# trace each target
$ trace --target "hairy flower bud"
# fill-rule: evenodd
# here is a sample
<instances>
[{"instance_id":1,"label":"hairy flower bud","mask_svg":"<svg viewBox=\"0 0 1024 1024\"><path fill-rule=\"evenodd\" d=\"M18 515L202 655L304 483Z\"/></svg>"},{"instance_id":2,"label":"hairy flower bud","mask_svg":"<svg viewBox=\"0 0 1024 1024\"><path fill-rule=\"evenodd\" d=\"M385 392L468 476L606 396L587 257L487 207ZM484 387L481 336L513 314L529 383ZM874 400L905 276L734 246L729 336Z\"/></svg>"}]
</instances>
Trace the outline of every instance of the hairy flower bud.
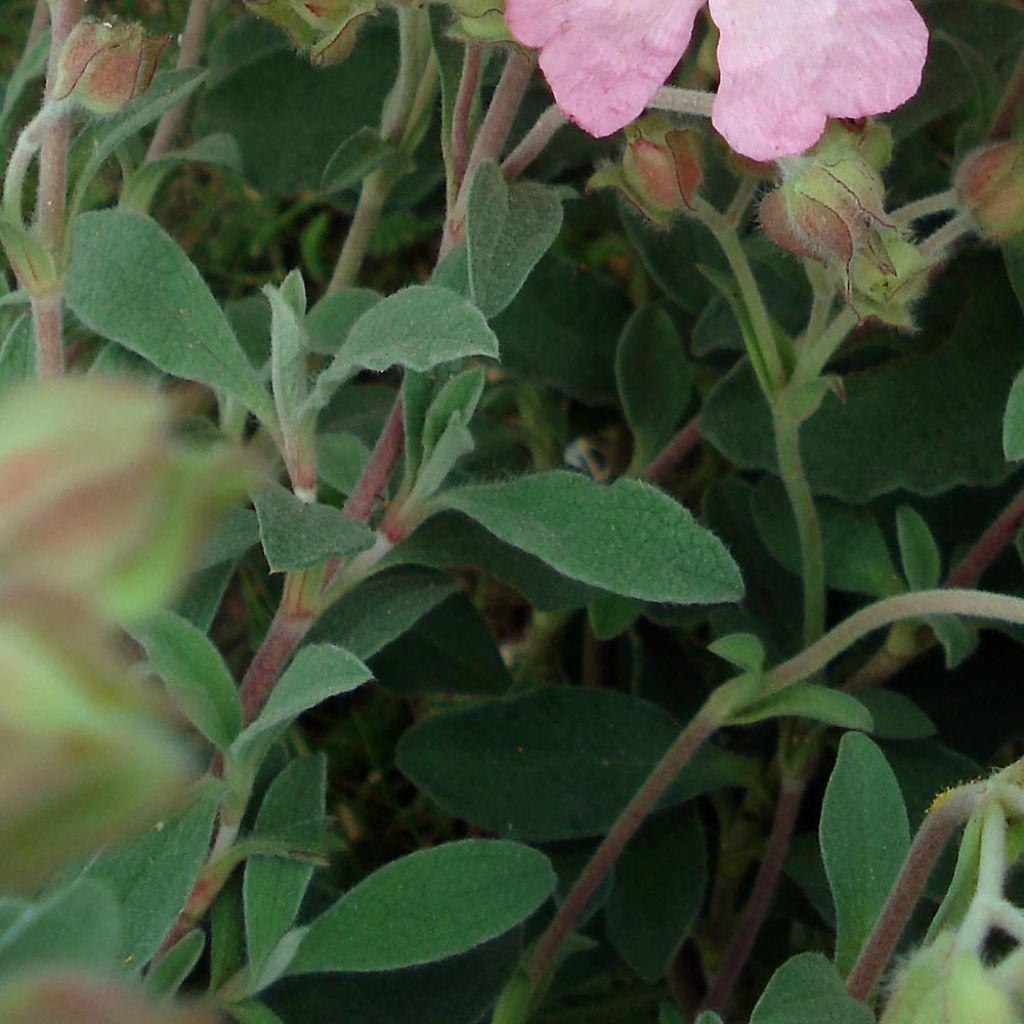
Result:
<instances>
[{"instance_id":1,"label":"hairy flower bud","mask_svg":"<svg viewBox=\"0 0 1024 1024\"><path fill-rule=\"evenodd\" d=\"M449 0L453 15L452 32L455 36L468 42L485 43L498 43L514 41L504 17L504 0Z\"/></svg>"},{"instance_id":2,"label":"hairy flower bud","mask_svg":"<svg viewBox=\"0 0 1024 1024\"><path fill-rule=\"evenodd\" d=\"M884 187L879 170L888 161L890 149L888 133L873 125L854 130L836 123L810 155L781 161L783 183L762 201L759 220L766 233L783 248L823 263L851 307L863 317L874 316L894 326L913 328L911 307L921 296L927 283L925 262L902 228L888 219L884 207Z\"/></svg>"},{"instance_id":3,"label":"hairy flower bud","mask_svg":"<svg viewBox=\"0 0 1024 1024\"><path fill-rule=\"evenodd\" d=\"M53 96L55 100L70 99L95 114L108 116L122 109L136 96L147 89L155 73L159 57L168 40L167 36L155 37L147 35L139 23L115 20L105 21L86 17L75 26L61 50Z\"/></svg>"},{"instance_id":4,"label":"hairy flower bud","mask_svg":"<svg viewBox=\"0 0 1024 1024\"><path fill-rule=\"evenodd\" d=\"M115 617L125 619L141 615L164 603L182 578L212 516L244 489L249 472L236 454L222 450L194 451L175 443L171 435L171 407L163 397L119 380L91 378L70 378L25 386L7 395L0 405L0 574L81 594Z\"/></svg>"},{"instance_id":5,"label":"hairy flower bud","mask_svg":"<svg viewBox=\"0 0 1024 1024\"><path fill-rule=\"evenodd\" d=\"M314 65L327 65L341 63L350 55L355 45L359 29L364 19L377 11L377 0L245 0L247 8L255 15L275 24L284 31L296 48L303 50Z\"/></svg>"},{"instance_id":6,"label":"hairy flower bud","mask_svg":"<svg viewBox=\"0 0 1024 1024\"><path fill-rule=\"evenodd\" d=\"M695 197L703 179L702 155L703 137L697 130L675 129L664 115L652 112L625 128L627 142L620 166L604 167L594 174L588 184L590 188L611 187L616 189L647 219L658 226L667 226L676 213L693 207Z\"/></svg>"},{"instance_id":7,"label":"hairy flower bud","mask_svg":"<svg viewBox=\"0 0 1024 1024\"><path fill-rule=\"evenodd\" d=\"M974 151L963 160L956 175L955 185L960 198L972 215L982 236L992 241L1003 242L1024 234L1024 139L1016 138L990 144Z\"/></svg>"},{"instance_id":8,"label":"hairy flower bud","mask_svg":"<svg viewBox=\"0 0 1024 1024\"><path fill-rule=\"evenodd\" d=\"M955 932L947 931L937 936L933 942L912 957L897 977L880 1024L1013 1024L1021 1024L1022 1018L1009 994L998 985L973 948L957 950Z\"/></svg>"},{"instance_id":9,"label":"hairy flower bud","mask_svg":"<svg viewBox=\"0 0 1024 1024\"><path fill-rule=\"evenodd\" d=\"M19 890L35 886L62 863L90 851L151 820L179 796L188 776L189 760L112 649L112 641L103 622L82 601L30 585L12 585L0 590L0 704L5 709L0 726L0 887Z\"/></svg>"},{"instance_id":10,"label":"hairy flower bud","mask_svg":"<svg viewBox=\"0 0 1024 1024\"><path fill-rule=\"evenodd\" d=\"M141 991L124 983L73 970L56 968L40 973L32 973L7 981L0 989L0 1018L7 1024L137 1024L213 1024L214 1018L211 1012L200 1007L175 1005L164 1000L154 1001L146 999Z\"/></svg>"}]
</instances>

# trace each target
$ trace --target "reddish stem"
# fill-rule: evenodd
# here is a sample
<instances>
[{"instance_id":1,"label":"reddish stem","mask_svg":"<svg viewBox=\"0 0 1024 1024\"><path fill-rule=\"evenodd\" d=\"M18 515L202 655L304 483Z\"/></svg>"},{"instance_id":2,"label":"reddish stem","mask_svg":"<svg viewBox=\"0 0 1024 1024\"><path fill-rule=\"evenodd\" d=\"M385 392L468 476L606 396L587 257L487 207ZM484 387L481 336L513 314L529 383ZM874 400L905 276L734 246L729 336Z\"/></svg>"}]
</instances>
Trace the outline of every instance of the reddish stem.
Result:
<instances>
[{"instance_id":1,"label":"reddish stem","mask_svg":"<svg viewBox=\"0 0 1024 1024\"><path fill-rule=\"evenodd\" d=\"M643 471L642 478L653 483L661 481L680 463L685 459L690 452L701 440L699 413L691 419L665 446Z\"/></svg>"},{"instance_id":2,"label":"reddish stem","mask_svg":"<svg viewBox=\"0 0 1024 1024\"><path fill-rule=\"evenodd\" d=\"M350 517L361 522L367 522L390 479L404 448L405 439L404 428L404 417L401 394L395 400L386 422L359 480L343 506L343 511Z\"/></svg>"},{"instance_id":3,"label":"reddish stem","mask_svg":"<svg viewBox=\"0 0 1024 1024\"><path fill-rule=\"evenodd\" d=\"M747 961L771 904L789 847L807 784L806 779L784 775L770 831L751 894L704 1002L705 1007L723 1016L728 1009L735 985Z\"/></svg>"},{"instance_id":4,"label":"reddish stem","mask_svg":"<svg viewBox=\"0 0 1024 1024\"><path fill-rule=\"evenodd\" d=\"M468 44L465 51L462 71L452 113L451 145L452 163L452 194L456 196L465 176L471 148L470 129L471 112L479 81L482 59L480 46L473 44Z\"/></svg>"}]
</instances>

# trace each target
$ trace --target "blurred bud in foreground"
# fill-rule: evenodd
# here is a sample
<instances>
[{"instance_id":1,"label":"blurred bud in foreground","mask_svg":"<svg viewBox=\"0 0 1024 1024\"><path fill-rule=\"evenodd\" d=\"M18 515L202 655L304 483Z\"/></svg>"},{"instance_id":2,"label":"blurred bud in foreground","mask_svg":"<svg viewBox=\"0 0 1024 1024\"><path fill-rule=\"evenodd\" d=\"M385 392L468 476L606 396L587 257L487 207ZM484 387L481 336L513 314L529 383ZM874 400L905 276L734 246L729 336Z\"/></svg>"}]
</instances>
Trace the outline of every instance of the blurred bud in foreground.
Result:
<instances>
[{"instance_id":1,"label":"blurred bud in foreground","mask_svg":"<svg viewBox=\"0 0 1024 1024\"><path fill-rule=\"evenodd\" d=\"M93 113L108 116L122 109L134 98L147 89L155 73L160 55L167 43L167 37L149 37L139 23L85 18L75 26L61 50L53 98L58 101L69 99Z\"/></svg>"},{"instance_id":2,"label":"blurred bud in foreground","mask_svg":"<svg viewBox=\"0 0 1024 1024\"><path fill-rule=\"evenodd\" d=\"M806 155L780 161L783 178L781 186L767 196L761 204L760 219L763 229L781 247L824 264L849 305L862 317L873 316L893 326L913 328L912 305L920 298L927 284L925 263L903 229L888 219L884 207L885 191L880 172L890 157L889 134L873 123L855 131L840 123L832 123L821 142Z\"/></svg>"},{"instance_id":3,"label":"blurred bud in foreground","mask_svg":"<svg viewBox=\"0 0 1024 1024\"><path fill-rule=\"evenodd\" d=\"M215 1024L215 1015L207 1009L149 1001L136 989L119 982L72 970L52 970L48 972L28 975L8 981L0 987L0 1019L6 1024Z\"/></svg>"},{"instance_id":4,"label":"blurred bud in foreground","mask_svg":"<svg viewBox=\"0 0 1024 1024\"><path fill-rule=\"evenodd\" d=\"M15 585L0 590L0 793L0 888L22 890L36 885L63 862L92 851L155 818L181 795L191 766L181 746L113 652L106 627L87 606L74 599L42 589Z\"/></svg>"},{"instance_id":5,"label":"blurred bud in foreground","mask_svg":"<svg viewBox=\"0 0 1024 1024\"><path fill-rule=\"evenodd\" d=\"M1021 1024L1022 1019L1011 996L997 984L974 949L956 949L956 933L948 931L939 934L934 941L911 957L897 977L880 1024Z\"/></svg>"},{"instance_id":6,"label":"blurred bud in foreground","mask_svg":"<svg viewBox=\"0 0 1024 1024\"><path fill-rule=\"evenodd\" d=\"M963 160L956 174L955 186L961 200L973 217L981 235L988 240L1002 242L1024 236L1024 139L1009 139L982 147L972 152Z\"/></svg>"},{"instance_id":7,"label":"blurred bud in foreground","mask_svg":"<svg viewBox=\"0 0 1024 1024\"><path fill-rule=\"evenodd\" d=\"M703 138L700 132L692 129L675 129L665 114L649 113L625 128L627 142L620 166L611 165L600 169L588 181L588 188L614 187L650 222L659 226L667 226L677 212L693 208L695 197L703 179L702 154Z\"/></svg>"},{"instance_id":8,"label":"blurred bud in foreground","mask_svg":"<svg viewBox=\"0 0 1024 1024\"><path fill-rule=\"evenodd\" d=\"M176 442L171 435L172 405L158 394L110 378L70 378L25 386L0 399L0 578L23 580L81 594L121 621L143 615L165 603L183 578L213 516L242 494L252 474L238 453L223 449L192 450Z\"/></svg>"}]
</instances>

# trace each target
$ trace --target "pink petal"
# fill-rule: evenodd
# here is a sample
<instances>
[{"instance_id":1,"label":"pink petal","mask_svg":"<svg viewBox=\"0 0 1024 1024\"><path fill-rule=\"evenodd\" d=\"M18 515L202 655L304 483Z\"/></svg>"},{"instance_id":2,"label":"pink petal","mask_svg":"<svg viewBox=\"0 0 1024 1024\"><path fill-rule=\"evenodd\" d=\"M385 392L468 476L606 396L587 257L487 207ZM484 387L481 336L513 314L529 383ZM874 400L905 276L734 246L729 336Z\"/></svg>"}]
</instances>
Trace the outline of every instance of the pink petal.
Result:
<instances>
[{"instance_id":1,"label":"pink petal","mask_svg":"<svg viewBox=\"0 0 1024 1024\"><path fill-rule=\"evenodd\" d=\"M655 92L666 81L689 42L695 16L704 0L506 0L506 20L513 34L522 44L541 49L540 64L562 111L593 136L609 135L639 116Z\"/></svg>"},{"instance_id":2,"label":"pink petal","mask_svg":"<svg viewBox=\"0 0 1024 1024\"><path fill-rule=\"evenodd\" d=\"M917 92L927 51L927 28L910 0L710 0L711 15L722 33L717 55L722 78L713 112L713 124L735 150L760 161L803 152L818 140L828 117L857 118L894 109Z\"/></svg>"}]
</instances>

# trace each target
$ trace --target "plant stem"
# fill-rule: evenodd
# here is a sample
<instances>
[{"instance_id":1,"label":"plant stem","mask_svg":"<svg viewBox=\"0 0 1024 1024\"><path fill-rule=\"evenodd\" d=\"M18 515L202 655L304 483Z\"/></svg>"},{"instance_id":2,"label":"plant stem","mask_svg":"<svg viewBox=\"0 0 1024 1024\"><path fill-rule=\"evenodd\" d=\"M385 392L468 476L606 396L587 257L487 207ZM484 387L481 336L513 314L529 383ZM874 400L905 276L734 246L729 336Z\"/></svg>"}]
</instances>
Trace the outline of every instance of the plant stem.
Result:
<instances>
[{"instance_id":1,"label":"plant stem","mask_svg":"<svg viewBox=\"0 0 1024 1024\"><path fill-rule=\"evenodd\" d=\"M44 106L22 130L19 135L7 163L3 187L3 210L7 218L19 224L23 224L24 200L24 185L28 170L34 157L41 147L52 119L52 109Z\"/></svg>"},{"instance_id":2,"label":"plant stem","mask_svg":"<svg viewBox=\"0 0 1024 1024\"><path fill-rule=\"evenodd\" d=\"M1021 107L1024 103L1024 55L1022 55L1007 85L990 127L989 134L994 139L1008 138L1012 133Z\"/></svg>"},{"instance_id":3,"label":"plant stem","mask_svg":"<svg viewBox=\"0 0 1024 1024\"><path fill-rule=\"evenodd\" d=\"M811 644L824 633L826 593L824 550L820 525L813 497L806 479L799 446L799 422L782 408L774 414L774 432L780 472L795 519L800 544L804 601L803 616L804 644Z\"/></svg>"},{"instance_id":4,"label":"plant stem","mask_svg":"<svg viewBox=\"0 0 1024 1024\"><path fill-rule=\"evenodd\" d=\"M469 160L471 145L471 116L479 82L482 60L482 51L480 46L471 43L466 46L458 89L452 110L451 147L452 172L449 184L449 206L453 205L464 179Z\"/></svg>"},{"instance_id":5,"label":"plant stem","mask_svg":"<svg viewBox=\"0 0 1024 1024\"><path fill-rule=\"evenodd\" d=\"M26 49L30 48L40 37L46 31L49 21L49 6L47 0L37 0L34 11L27 38Z\"/></svg>"},{"instance_id":6,"label":"plant stem","mask_svg":"<svg viewBox=\"0 0 1024 1024\"><path fill-rule=\"evenodd\" d=\"M379 168L364 179L355 211L327 289L327 294L331 294L355 284L369 249L373 235L379 221L390 190L384 170Z\"/></svg>"},{"instance_id":7,"label":"plant stem","mask_svg":"<svg viewBox=\"0 0 1024 1024\"><path fill-rule=\"evenodd\" d=\"M799 354L795 376L801 381L812 381L819 377L832 357L859 322L859 316L851 309L847 307L840 310L824 330L818 335L808 334L806 342Z\"/></svg>"},{"instance_id":8,"label":"plant stem","mask_svg":"<svg viewBox=\"0 0 1024 1024\"><path fill-rule=\"evenodd\" d=\"M653 109L710 118L716 94L699 90L692 90L663 85L647 104L648 109Z\"/></svg>"},{"instance_id":9,"label":"plant stem","mask_svg":"<svg viewBox=\"0 0 1024 1024\"><path fill-rule=\"evenodd\" d=\"M368 521L391 476L404 449L404 415L400 394L395 400L386 422L359 480L344 504L343 511L350 517L361 522Z\"/></svg>"},{"instance_id":10,"label":"plant stem","mask_svg":"<svg viewBox=\"0 0 1024 1024\"><path fill-rule=\"evenodd\" d=\"M694 201L694 209L698 216L715 236L731 268L750 319L755 339L746 339L748 346L755 343L757 351L749 354L763 365L767 377L766 386L772 394L780 391L786 383L786 375L776 343L770 317L736 228L718 211L698 195Z\"/></svg>"},{"instance_id":11,"label":"plant stem","mask_svg":"<svg viewBox=\"0 0 1024 1024\"><path fill-rule=\"evenodd\" d=\"M917 833L883 908L847 979L847 991L852 997L863 1001L868 999L887 965L925 886L938 857L953 834L967 819L981 800L981 785L972 785L959 788L944 796L933 805Z\"/></svg>"},{"instance_id":12,"label":"plant stem","mask_svg":"<svg viewBox=\"0 0 1024 1024\"><path fill-rule=\"evenodd\" d=\"M642 479L654 483L663 480L689 453L701 441L700 418L698 413L674 436L646 467L641 474Z\"/></svg>"},{"instance_id":13,"label":"plant stem","mask_svg":"<svg viewBox=\"0 0 1024 1024\"><path fill-rule=\"evenodd\" d=\"M538 941L526 969L535 993L556 962L559 950L583 911L629 841L682 769L711 735L726 721L731 710L732 691L726 686L714 692L669 748L619 816L578 877L547 928Z\"/></svg>"},{"instance_id":14,"label":"plant stem","mask_svg":"<svg viewBox=\"0 0 1024 1024\"><path fill-rule=\"evenodd\" d=\"M35 336L36 358L36 368L38 376L43 379L57 378L63 374L62 307L62 293L39 296L31 296L31 306Z\"/></svg>"},{"instance_id":15,"label":"plant stem","mask_svg":"<svg viewBox=\"0 0 1024 1024\"><path fill-rule=\"evenodd\" d=\"M892 212L890 217L899 224L908 224L918 219L958 208L959 204L959 196L956 190L952 188L908 203Z\"/></svg>"},{"instance_id":16,"label":"plant stem","mask_svg":"<svg viewBox=\"0 0 1024 1024\"><path fill-rule=\"evenodd\" d=\"M179 70L198 67L205 41L212 0L191 0L180 40L180 45L176 66ZM146 163L163 156L173 143L181 127L188 104L183 101L164 113L157 126L147 151Z\"/></svg>"},{"instance_id":17,"label":"plant stem","mask_svg":"<svg viewBox=\"0 0 1024 1024\"><path fill-rule=\"evenodd\" d=\"M977 590L963 589L936 589L903 594L880 600L857 611L803 651L774 668L765 675L761 695L768 696L812 676L826 666L832 659L875 630L901 620L948 614L1015 624L1024 626L1024 599Z\"/></svg>"},{"instance_id":18,"label":"plant stem","mask_svg":"<svg viewBox=\"0 0 1024 1024\"><path fill-rule=\"evenodd\" d=\"M807 784L807 780L784 774L769 834L750 896L734 932L732 938L704 1001L704 1007L722 1015L728 1010L734 988L746 964L772 901L791 840Z\"/></svg>"},{"instance_id":19,"label":"plant stem","mask_svg":"<svg viewBox=\"0 0 1024 1024\"><path fill-rule=\"evenodd\" d=\"M964 237L972 233L975 229L973 217L967 210L957 214L922 242L919 248L920 253L927 263L934 266L946 260L953 246Z\"/></svg>"},{"instance_id":20,"label":"plant stem","mask_svg":"<svg viewBox=\"0 0 1024 1024\"><path fill-rule=\"evenodd\" d=\"M439 261L460 241L468 196L476 169L487 160L499 160L507 142L513 122L528 88L533 72L533 59L518 51L510 54L468 158L464 177L460 185L452 212L446 219L439 255Z\"/></svg>"},{"instance_id":21,"label":"plant stem","mask_svg":"<svg viewBox=\"0 0 1024 1024\"><path fill-rule=\"evenodd\" d=\"M500 166L507 180L511 180L522 174L541 153L559 130L568 123L568 119L556 105L552 104L539 117L533 126Z\"/></svg>"}]
</instances>

